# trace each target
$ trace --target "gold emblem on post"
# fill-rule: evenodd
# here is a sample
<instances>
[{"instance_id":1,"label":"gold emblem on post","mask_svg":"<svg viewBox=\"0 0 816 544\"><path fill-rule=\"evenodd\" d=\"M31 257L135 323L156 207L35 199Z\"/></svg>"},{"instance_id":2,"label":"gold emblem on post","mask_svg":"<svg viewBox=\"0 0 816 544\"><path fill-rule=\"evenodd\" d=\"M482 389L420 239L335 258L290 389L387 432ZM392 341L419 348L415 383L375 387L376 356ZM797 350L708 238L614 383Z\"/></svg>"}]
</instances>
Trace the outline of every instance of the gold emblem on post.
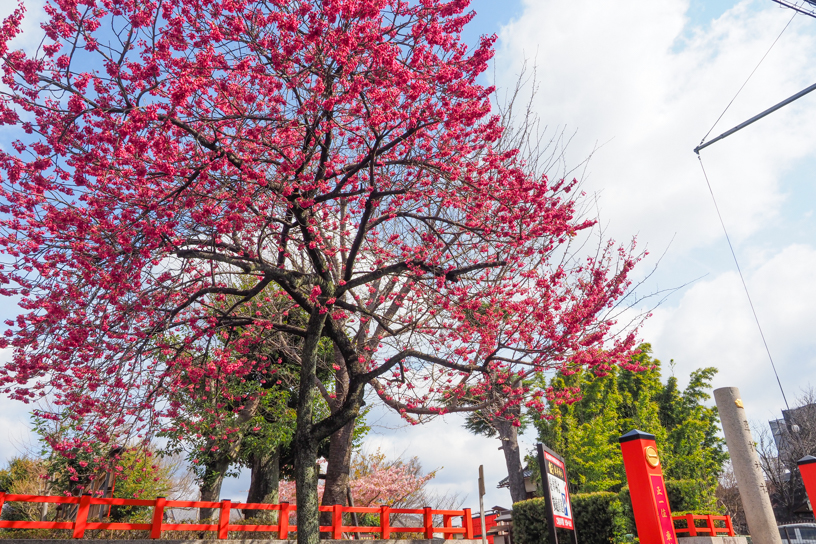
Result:
<instances>
[{"instance_id":1,"label":"gold emblem on post","mask_svg":"<svg viewBox=\"0 0 816 544\"><path fill-rule=\"evenodd\" d=\"M657 467L659 464L659 457L656 449L652 446L648 446L645 450L645 458L648 464L653 468Z\"/></svg>"},{"instance_id":2,"label":"gold emblem on post","mask_svg":"<svg viewBox=\"0 0 816 544\"><path fill-rule=\"evenodd\" d=\"M740 399L736 399L735 401L735 405L739 408L744 408L743 401Z\"/></svg>"}]
</instances>

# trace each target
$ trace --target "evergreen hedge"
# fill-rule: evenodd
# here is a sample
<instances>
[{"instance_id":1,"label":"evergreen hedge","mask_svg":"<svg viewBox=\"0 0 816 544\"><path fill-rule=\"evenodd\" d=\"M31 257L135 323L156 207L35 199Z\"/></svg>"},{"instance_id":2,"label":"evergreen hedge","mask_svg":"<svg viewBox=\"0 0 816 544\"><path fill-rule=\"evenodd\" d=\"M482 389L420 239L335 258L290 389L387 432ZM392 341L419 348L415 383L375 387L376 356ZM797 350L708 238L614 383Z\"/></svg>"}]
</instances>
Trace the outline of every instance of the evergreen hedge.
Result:
<instances>
[{"instance_id":1,"label":"evergreen hedge","mask_svg":"<svg viewBox=\"0 0 816 544\"><path fill-rule=\"evenodd\" d=\"M610 544L622 541L627 529L623 508L618 494L607 492L598 492L570 496L579 544ZM545 498L536 498L513 504L513 521L514 543L519 544L546 544L549 534L546 513ZM567 544L572 541L568 532L559 530L559 541Z\"/></svg>"},{"instance_id":2,"label":"evergreen hedge","mask_svg":"<svg viewBox=\"0 0 816 544\"><path fill-rule=\"evenodd\" d=\"M637 535L628 487L624 487L619 493L603 492L576 494L570 496L579 544L616 544L627 540L626 534ZM545 498L535 498L513 504L513 525L514 543L519 544L547 544L549 536L546 515ZM713 514L704 482L693 480L664 481L670 505L674 514L680 513ZM559 542L569 543L572 539L568 532L559 530Z\"/></svg>"}]
</instances>

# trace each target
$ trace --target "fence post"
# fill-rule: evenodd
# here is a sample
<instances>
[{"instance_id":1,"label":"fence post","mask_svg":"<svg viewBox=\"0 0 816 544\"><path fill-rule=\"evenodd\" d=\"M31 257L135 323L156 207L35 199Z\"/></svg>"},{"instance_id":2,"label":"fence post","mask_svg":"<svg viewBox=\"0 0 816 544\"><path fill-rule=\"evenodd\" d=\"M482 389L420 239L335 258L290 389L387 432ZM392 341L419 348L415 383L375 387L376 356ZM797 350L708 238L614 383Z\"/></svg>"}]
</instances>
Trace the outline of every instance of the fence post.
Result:
<instances>
[{"instance_id":1,"label":"fence post","mask_svg":"<svg viewBox=\"0 0 816 544\"><path fill-rule=\"evenodd\" d=\"M714 537L716 536L716 532L714 520L712 514L707 514L706 518L710 533L710 536Z\"/></svg>"},{"instance_id":2,"label":"fence post","mask_svg":"<svg viewBox=\"0 0 816 544\"><path fill-rule=\"evenodd\" d=\"M224 540L228 538L228 527L230 515L231 503L231 499L225 499L221 501L218 525L218 539Z\"/></svg>"},{"instance_id":3,"label":"fence post","mask_svg":"<svg viewBox=\"0 0 816 544\"><path fill-rule=\"evenodd\" d=\"M452 516L447 514L443 514L443 528L446 529L452 528ZM443 533L443 538L446 540L453 538L453 534L448 532Z\"/></svg>"},{"instance_id":4,"label":"fence post","mask_svg":"<svg viewBox=\"0 0 816 544\"><path fill-rule=\"evenodd\" d=\"M80 498L75 521L74 526L73 539L80 539L84 537L90 505L91 496L88 494L83 494Z\"/></svg>"},{"instance_id":5,"label":"fence post","mask_svg":"<svg viewBox=\"0 0 816 544\"><path fill-rule=\"evenodd\" d=\"M388 506L380 506L380 519L381 539L390 539L391 535L390 516L390 512L391 508Z\"/></svg>"},{"instance_id":6,"label":"fence post","mask_svg":"<svg viewBox=\"0 0 816 544\"><path fill-rule=\"evenodd\" d=\"M6 493L4 491L0 491L0 510L1 512L5 501L5 497Z\"/></svg>"},{"instance_id":7,"label":"fence post","mask_svg":"<svg viewBox=\"0 0 816 544\"><path fill-rule=\"evenodd\" d=\"M732 521L730 515L726 514L725 517L725 521L726 527L728 530L728 536L735 536L735 533L733 528Z\"/></svg>"},{"instance_id":8,"label":"fence post","mask_svg":"<svg viewBox=\"0 0 816 544\"><path fill-rule=\"evenodd\" d=\"M433 526L433 516L431 507L426 506L424 509L424 530L426 539L433 539L433 533L434 535Z\"/></svg>"},{"instance_id":9,"label":"fence post","mask_svg":"<svg viewBox=\"0 0 816 544\"><path fill-rule=\"evenodd\" d=\"M467 508L463 510L463 520L462 524L465 529L464 539L473 539L474 535L471 509Z\"/></svg>"},{"instance_id":10,"label":"fence post","mask_svg":"<svg viewBox=\"0 0 816 544\"><path fill-rule=\"evenodd\" d=\"M156 497L154 508L150 537L152 539L161 539L163 518L166 501L166 497Z\"/></svg>"},{"instance_id":11,"label":"fence post","mask_svg":"<svg viewBox=\"0 0 816 544\"><path fill-rule=\"evenodd\" d=\"M686 514L686 518L687 524L689 531L689 536L692 537L697 536L696 526L694 522L694 515L690 513Z\"/></svg>"},{"instance_id":12,"label":"fence post","mask_svg":"<svg viewBox=\"0 0 816 544\"><path fill-rule=\"evenodd\" d=\"M336 540L342 539L342 524L343 508L341 504L336 504L332 506L332 538Z\"/></svg>"},{"instance_id":13,"label":"fence post","mask_svg":"<svg viewBox=\"0 0 816 544\"><path fill-rule=\"evenodd\" d=\"M288 540L289 524L289 508L290 506L288 502L281 502L279 506L280 506L279 524L279 540Z\"/></svg>"}]
</instances>

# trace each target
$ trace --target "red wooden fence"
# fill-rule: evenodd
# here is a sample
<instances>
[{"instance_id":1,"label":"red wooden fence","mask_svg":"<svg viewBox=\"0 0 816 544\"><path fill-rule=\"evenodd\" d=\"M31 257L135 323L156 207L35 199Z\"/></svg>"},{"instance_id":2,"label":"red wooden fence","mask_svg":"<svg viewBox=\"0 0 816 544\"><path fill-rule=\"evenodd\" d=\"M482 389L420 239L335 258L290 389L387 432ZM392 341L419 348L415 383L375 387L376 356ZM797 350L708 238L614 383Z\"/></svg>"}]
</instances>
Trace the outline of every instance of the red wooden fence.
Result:
<instances>
[{"instance_id":1,"label":"red wooden fence","mask_svg":"<svg viewBox=\"0 0 816 544\"><path fill-rule=\"evenodd\" d=\"M227 539L229 531L264 531L277 533L279 539L287 539L290 532L297 532L297 526L289 524L289 514L296 511L296 505L287 504L233 503L229 500L217 502L167 500L163 498L147 500L112 498L96 498L86 495L80 497L46 496L8 494L0 492L0 511L5 502L16 501L20 502L78 504L76 520L60 522L34 521L0 521L0 528L29 529L64 529L73 531L73 538L83 538L85 530L137 530L150 531L150 539L160 539L163 531L216 531L219 539ZM421 509L390 508L386 506L374 507L346 507L338 505L319 508L321 512L332 512L332 526L320 526L320 531L332 533L332 539L341 539L344 533L379 533L382 539L390 539L392 533L422 533L427 540L440 533L447 539L452 539L454 534L462 534L467 539L473 539L470 509L458 510L435 510L428 507ZM93 522L88 520L90 505L148 506L153 508L152 523ZM219 510L217 523L211 524L179 523L164 523L164 508L191 508L211 508ZM237 525L229 523L231 509L280 511L278 523L274 525ZM379 515L380 526L346 526L342 524L344 513L367 513ZM391 514L419 514L423 516L423 525L419 527L395 527L390 524ZM433 516L442 516L443 527L433 527ZM453 518L462 518L461 527L453 527Z\"/></svg>"},{"instance_id":2,"label":"red wooden fence","mask_svg":"<svg viewBox=\"0 0 816 544\"><path fill-rule=\"evenodd\" d=\"M698 536L717 536L717 533L723 533L729 536L735 536L730 516L700 515L686 514L671 517L674 521L683 520L687 522L687 528L675 528L675 532L681 537L680 533L690 533L687 535L691 537ZM706 527L696 527L695 520L706 520ZM724 521L726 527L716 527L714 521Z\"/></svg>"}]
</instances>

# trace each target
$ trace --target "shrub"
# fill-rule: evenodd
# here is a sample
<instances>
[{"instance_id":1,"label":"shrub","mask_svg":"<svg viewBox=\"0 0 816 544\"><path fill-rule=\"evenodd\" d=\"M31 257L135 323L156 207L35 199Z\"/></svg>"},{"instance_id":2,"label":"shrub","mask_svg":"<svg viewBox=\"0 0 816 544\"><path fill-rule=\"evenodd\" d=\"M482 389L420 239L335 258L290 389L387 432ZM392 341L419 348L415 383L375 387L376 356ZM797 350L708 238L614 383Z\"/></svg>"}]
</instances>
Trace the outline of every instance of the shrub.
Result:
<instances>
[{"instance_id":1,"label":"shrub","mask_svg":"<svg viewBox=\"0 0 816 544\"><path fill-rule=\"evenodd\" d=\"M548 533L548 526L546 516L545 498L534 498L527 500L518 502L513 504L512 513L514 540L516 544L539 544L546 541Z\"/></svg>"},{"instance_id":2,"label":"shrub","mask_svg":"<svg viewBox=\"0 0 816 544\"><path fill-rule=\"evenodd\" d=\"M6 469L0 470L0 490L8 493L28 495L39 495L45 493L45 481L42 475L46 473L44 463L40 460L25 456L14 458L10 460ZM39 520L41 515L43 503L36 503L10 502L4 505L0 518L9 521L16 521Z\"/></svg>"},{"instance_id":3,"label":"shrub","mask_svg":"<svg viewBox=\"0 0 816 544\"><path fill-rule=\"evenodd\" d=\"M618 494L607 492L595 492L597 493L577 494L571 498L579 541L583 544L608 544L622 541L627 531L627 525L624 515L624 510Z\"/></svg>"},{"instance_id":4,"label":"shrub","mask_svg":"<svg viewBox=\"0 0 816 544\"><path fill-rule=\"evenodd\" d=\"M609 544L622 541L627 527L622 504L617 494L605 492L571 495L571 501L578 539L581 544ZM513 504L513 517L514 541L518 544L545 544L548 539L548 529L545 498L537 498ZM559 530L559 541L571 543L571 538L567 532Z\"/></svg>"}]
</instances>

